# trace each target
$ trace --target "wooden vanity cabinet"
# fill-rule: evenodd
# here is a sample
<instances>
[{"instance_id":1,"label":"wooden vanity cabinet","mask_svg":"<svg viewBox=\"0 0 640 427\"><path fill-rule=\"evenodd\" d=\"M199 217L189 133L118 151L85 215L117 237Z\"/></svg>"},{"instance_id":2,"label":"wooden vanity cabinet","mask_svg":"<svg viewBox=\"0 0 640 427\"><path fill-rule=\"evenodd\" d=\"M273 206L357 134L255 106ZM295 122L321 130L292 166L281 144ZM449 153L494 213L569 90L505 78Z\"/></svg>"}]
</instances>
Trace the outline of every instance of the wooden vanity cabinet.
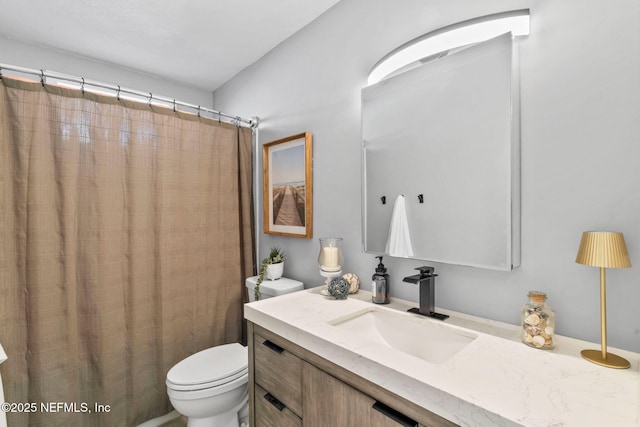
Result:
<instances>
[{"instance_id":1,"label":"wooden vanity cabinet","mask_svg":"<svg viewBox=\"0 0 640 427\"><path fill-rule=\"evenodd\" d=\"M417 422L392 409L310 364L305 362L303 366L303 388L305 393L303 399L304 420L303 425L307 427L349 426L384 427L419 427Z\"/></svg>"},{"instance_id":2,"label":"wooden vanity cabinet","mask_svg":"<svg viewBox=\"0 0 640 427\"><path fill-rule=\"evenodd\" d=\"M255 421L253 425L267 427L302 427L302 420L293 411L282 404L272 395L256 384L255 389L256 400L255 401Z\"/></svg>"},{"instance_id":3,"label":"wooden vanity cabinet","mask_svg":"<svg viewBox=\"0 0 640 427\"><path fill-rule=\"evenodd\" d=\"M249 367L249 396L251 425L255 427L287 427L292 426L315 427L405 427L451 427L455 424L390 392L323 358L253 323L248 321Z\"/></svg>"},{"instance_id":4,"label":"wooden vanity cabinet","mask_svg":"<svg viewBox=\"0 0 640 427\"><path fill-rule=\"evenodd\" d=\"M253 351L250 350L250 361L253 357L253 381L255 385L252 393L250 382L249 392L254 395L254 411L255 421L251 426L272 426L277 427L292 426L301 426L302 406L302 359L291 353L283 347L268 339L258 334L253 334Z\"/></svg>"},{"instance_id":5,"label":"wooden vanity cabinet","mask_svg":"<svg viewBox=\"0 0 640 427\"><path fill-rule=\"evenodd\" d=\"M300 417L302 414L302 394L301 389L302 367L302 360L272 341L256 334L254 341L256 344L254 353L255 365L255 382L273 395L278 400L292 411Z\"/></svg>"}]
</instances>

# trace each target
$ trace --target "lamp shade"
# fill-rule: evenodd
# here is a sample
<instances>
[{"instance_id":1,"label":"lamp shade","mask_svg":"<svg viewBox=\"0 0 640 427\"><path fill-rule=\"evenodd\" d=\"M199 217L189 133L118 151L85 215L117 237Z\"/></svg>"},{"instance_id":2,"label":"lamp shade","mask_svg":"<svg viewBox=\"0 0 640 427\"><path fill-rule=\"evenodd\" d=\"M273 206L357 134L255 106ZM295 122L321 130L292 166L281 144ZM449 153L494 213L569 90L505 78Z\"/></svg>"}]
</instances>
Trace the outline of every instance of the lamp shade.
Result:
<instances>
[{"instance_id":1,"label":"lamp shade","mask_svg":"<svg viewBox=\"0 0 640 427\"><path fill-rule=\"evenodd\" d=\"M587 231L582 234L582 236L576 259L576 263L591 266L607 268L629 268L631 265L623 234L619 232L601 232Z\"/></svg>"}]
</instances>

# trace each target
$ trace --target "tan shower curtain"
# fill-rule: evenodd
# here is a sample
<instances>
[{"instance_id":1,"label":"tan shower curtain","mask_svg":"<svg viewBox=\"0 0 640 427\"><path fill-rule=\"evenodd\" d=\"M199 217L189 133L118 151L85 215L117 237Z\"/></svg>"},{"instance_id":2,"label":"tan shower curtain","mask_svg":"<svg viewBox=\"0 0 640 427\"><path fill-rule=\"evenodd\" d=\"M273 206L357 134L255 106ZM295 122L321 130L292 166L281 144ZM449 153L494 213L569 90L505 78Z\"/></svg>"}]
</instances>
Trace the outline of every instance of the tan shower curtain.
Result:
<instances>
[{"instance_id":1,"label":"tan shower curtain","mask_svg":"<svg viewBox=\"0 0 640 427\"><path fill-rule=\"evenodd\" d=\"M244 278L254 273L251 195L251 131L188 114L55 87L3 78L0 90L0 340L9 357L1 367L7 402L14 402L19 412L8 414L9 426L132 426L170 411L164 381L169 368L184 357L215 344L241 341Z\"/></svg>"}]
</instances>

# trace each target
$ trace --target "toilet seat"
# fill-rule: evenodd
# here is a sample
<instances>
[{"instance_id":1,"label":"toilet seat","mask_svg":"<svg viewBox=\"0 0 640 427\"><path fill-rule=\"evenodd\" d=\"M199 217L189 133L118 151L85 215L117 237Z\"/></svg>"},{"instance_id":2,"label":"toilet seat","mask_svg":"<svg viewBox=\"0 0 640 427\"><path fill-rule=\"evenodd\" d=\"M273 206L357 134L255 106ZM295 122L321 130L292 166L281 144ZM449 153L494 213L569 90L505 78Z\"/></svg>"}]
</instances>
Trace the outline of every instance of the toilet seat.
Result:
<instances>
[{"instance_id":1,"label":"toilet seat","mask_svg":"<svg viewBox=\"0 0 640 427\"><path fill-rule=\"evenodd\" d=\"M166 382L166 386L172 390L181 391L194 391L218 387L220 387L243 377L248 376L248 369L231 376L218 380L214 381L195 384L176 384L168 380Z\"/></svg>"},{"instance_id":2,"label":"toilet seat","mask_svg":"<svg viewBox=\"0 0 640 427\"><path fill-rule=\"evenodd\" d=\"M206 388L206 386L198 386L203 388L176 389L167 383L167 393L171 400L176 400L191 401L210 398L214 396L217 396L237 390L246 389L248 382L248 372L247 374L227 383L220 385Z\"/></svg>"},{"instance_id":3,"label":"toilet seat","mask_svg":"<svg viewBox=\"0 0 640 427\"><path fill-rule=\"evenodd\" d=\"M166 379L166 386L170 389L177 391L193 391L219 387L244 377L248 375L248 355L247 348L237 343L232 343L218 346L203 350L190 356L179 362L168 371Z\"/></svg>"}]
</instances>

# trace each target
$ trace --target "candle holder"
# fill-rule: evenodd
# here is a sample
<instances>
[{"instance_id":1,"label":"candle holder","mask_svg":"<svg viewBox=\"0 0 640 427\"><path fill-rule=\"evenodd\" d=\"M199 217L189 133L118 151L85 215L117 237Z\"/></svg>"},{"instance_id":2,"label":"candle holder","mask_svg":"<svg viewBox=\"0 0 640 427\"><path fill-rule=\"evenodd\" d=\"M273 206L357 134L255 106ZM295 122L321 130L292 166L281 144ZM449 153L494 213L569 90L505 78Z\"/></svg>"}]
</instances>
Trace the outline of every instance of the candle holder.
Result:
<instances>
[{"instance_id":1,"label":"candle holder","mask_svg":"<svg viewBox=\"0 0 640 427\"><path fill-rule=\"evenodd\" d=\"M343 259L341 247L343 238L320 238L320 250L318 258L318 264L321 276L326 277L325 284L328 286L332 278L338 277L342 275L342 269Z\"/></svg>"}]
</instances>

